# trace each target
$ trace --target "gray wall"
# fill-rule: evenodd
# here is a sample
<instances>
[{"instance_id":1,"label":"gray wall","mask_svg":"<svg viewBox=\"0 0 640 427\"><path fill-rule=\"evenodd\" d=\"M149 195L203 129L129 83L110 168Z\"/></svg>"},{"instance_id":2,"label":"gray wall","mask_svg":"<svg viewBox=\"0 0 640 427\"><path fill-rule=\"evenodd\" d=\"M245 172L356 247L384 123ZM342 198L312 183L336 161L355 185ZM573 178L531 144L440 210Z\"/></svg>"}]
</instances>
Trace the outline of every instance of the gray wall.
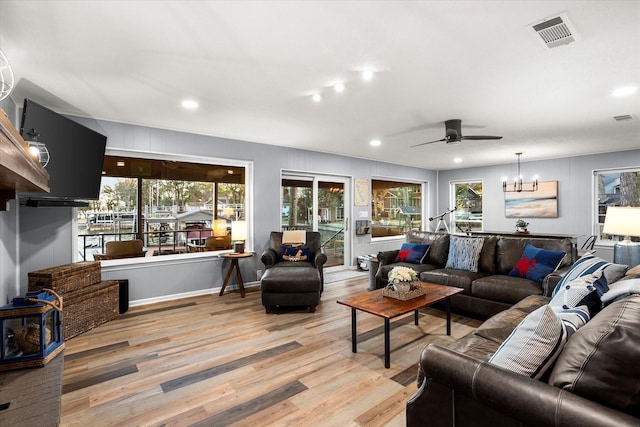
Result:
<instances>
[{"instance_id":1,"label":"gray wall","mask_svg":"<svg viewBox=\"0 0 640 427\"><path fill-rule=\"evenodd\" d=\"M280 213L280 175L282 170L302 171L359 178L392 178L428 182L426 217L435 215L451 206L449 198L449 181L455 180L483 179L485 230L513 230L515 221L504 217L504 198L501 188L501 176L513 176L515 164L437 172L386 163L206 136L89 119L77 118L76 120L108 136L108 148L146 152L233 159L254 162L254 250L258 255L263 251L270 231L279 229ZM26 292L27 272L72 262L72 208L29 208L12 203L10 212L0 212L0 302L4 303L14 296ZM523 174L539 173L541 180L559 180L559 217L554 219L530 219L530 228L533 232L566 233L581 235L581 241L592 233L593 200L592 173L594 169L626 167L640 167L640 149L628 152L558 159L541 162L522 162ZM134 265L123 263L103 267L103 279L130 279L130 300L148 303L169 296L204 293L221 286L228 263L206 253L195 257L159 257L143 260ZM355 256L398 247L403 238L371 243L370 236L352 236L353 254L351 264L355 264ZM256 271L263 268L258 256L240 263L247 282L256 281ZM352 207L351 231L360 211L368 211L369 207ZM611 260L606 248L600 248L598 254ZM16 106L5 102L1 107L8 111Z\"/></svg>"},{"instance_id":2,"label":"gray wall","mask_svg":"<svg viewBox=\"0 0 640 427\"><path fill-rule=\"evenodd\" d=\"M264 250L270 231L280 229L280 178L282 170L301 171L358 178L384 177L434 183L437 174L433 171L347 157L227 139L82 118L73 118L81 123L107 136L107 148L113 150L126 150L150 153L171 153L177 155L232 159L253 162L254 168L253 205L254 209L254 251L259 255ZM159 257L140 261L133 266L129 264L103 266L103 279L130 279L130 300L150 302L168 295L208 292L222 285L223 276L228 267L228 262L204 253L201 257ZM20 240L21 289L26 292L27 272L72 262L71 208L29 208L22 206L20 210ZM398 247L403 238L372 244L369 236L353 236L351 265L355 265L355 256L362 254L375 253L379 250ZM246 283L257 280L256 271L264 268L258 256L240 262ZM368 207L352 207L351 231L360 211L369 211ZM427 195L434 194L427 202L429 216L435 212L435 193L427 190Z\"/></svg>"},{"instance_id":3,"label":"gray wall","mask_svg":"<svg viewBox=\"0 0 640 427\"><path fill-rule=\"evenodd\" d=\"M640 149L631 151L618 152L522 163L521 170L524 177L538 174L541 181L558 181L558 218L527 218L529 232L569 234L577 235L579 247L594 232L595 212L594 207L595 193L593 175L594 170L611 169L629 167L640 167ZM514 164L445 171L438 172L438 206L445 207L453 206L453 202L450 198L449 183L453 181L483 179L483 205L484 229L488 231L514 231L516 218L505 218L504 203L504 195L501 182L503 176L514 177L517 167L514 160ZM609 260L613 259L611 247L598 246L597 255Z\"/></svg>"}]
</instances>

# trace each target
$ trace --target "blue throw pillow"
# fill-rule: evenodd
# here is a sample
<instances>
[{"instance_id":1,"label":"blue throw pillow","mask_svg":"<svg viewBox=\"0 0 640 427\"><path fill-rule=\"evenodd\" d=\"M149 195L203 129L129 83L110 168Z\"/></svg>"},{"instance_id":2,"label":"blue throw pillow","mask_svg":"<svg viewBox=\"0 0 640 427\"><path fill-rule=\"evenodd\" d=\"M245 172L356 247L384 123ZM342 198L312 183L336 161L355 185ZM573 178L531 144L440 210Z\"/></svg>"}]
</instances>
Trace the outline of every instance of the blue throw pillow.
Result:
<instances>
[{"instance_id":1,"label":"blue throw pillow","mask_svg":"<svg viewBox=\"0 0 640 427\"><path fill-rule=\"evenodd\" d=\"M395 262L403 262L417 264L421 264L426 256L429 248L429 244L421 244L403 243L394 261Z\"/></svg>"},{"instance_id":2,"label":"blue throw pillow","mask_svg":"<svg viewBox=\"0 0 640 427\"><path fill-rule=\"evenodd\" d=\"M538 248L530 244L527 244L520 259L512 270L508 273L509 276L525 278L532 280L538 283L542 283L545 277L557 269L557 268L566 254L565 252L547 250Z\"/></svg>"},{"instance_id":3,"label":"blue throw pillow","mask_svg":"<svg viewBox=\"0 0 640 427\"><path fill-rule=\"evenodd\" d=\"M310 254L310 250L308 247L296 246L298 247L286 246L282 246L282 252L281 254L283 259L287 261L303 261L307 260Z\"/></svg>"}]
</instances>

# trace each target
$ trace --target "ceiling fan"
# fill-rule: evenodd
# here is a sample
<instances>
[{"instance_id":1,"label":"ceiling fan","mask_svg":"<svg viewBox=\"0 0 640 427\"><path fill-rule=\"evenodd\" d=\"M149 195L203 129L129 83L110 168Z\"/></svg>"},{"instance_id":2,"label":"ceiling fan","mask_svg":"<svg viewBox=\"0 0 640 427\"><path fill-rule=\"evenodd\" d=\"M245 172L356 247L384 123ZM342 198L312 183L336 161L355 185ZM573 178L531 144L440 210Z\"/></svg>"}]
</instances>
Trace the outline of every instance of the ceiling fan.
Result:
<instances>
[{"instance_id":1,"label":"ceiling fan","mask_svg":"<svg viewBox=\"0 0 640 427\"><path fill-rule=\"evenodd\" d=\"M433 143L438 142L445 142L448 144L453 144L461 142L463 140L493 140L502 139L502 136L476 135L463 136L461 132L461 119L453 119L445 121L445 138L433 141L417 144L411 147L415 147Z\"/></svg>"}]
</instances>

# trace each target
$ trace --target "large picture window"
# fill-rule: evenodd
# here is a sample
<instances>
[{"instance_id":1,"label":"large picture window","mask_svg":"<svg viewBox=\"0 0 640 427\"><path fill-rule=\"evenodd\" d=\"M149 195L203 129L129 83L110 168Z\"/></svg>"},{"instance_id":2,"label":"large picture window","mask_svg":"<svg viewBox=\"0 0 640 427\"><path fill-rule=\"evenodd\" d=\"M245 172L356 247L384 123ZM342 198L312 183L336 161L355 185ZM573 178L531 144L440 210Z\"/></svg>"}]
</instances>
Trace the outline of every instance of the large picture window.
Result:
<instances>
[{"instance_id":1,"label":"large picture window","mask_svg":"<svg viewBox=\"0 0 640 427\"><path fill-rule=\"evenodd\" d=\"M483 205L482 188L483 186L481 181L470 181L466 182L451 182L452 197L455 209L451 217L451 233L483 231Z\"/></svg>"},{"instance_id":2,"label":"large picture window","mask_svg":"<svg viewBox=\"0 0 640 427\"><path fill-rule=\"evenodd\" d=\"M372 184L371 210L372 226L372 238L380 237L400 236L411 230L422 230L422 184L418 183L373 179Z\"/></svg>"},{"instance_id":3,"label":"large picture window","mask_svg":"<svg viewBox=\"0 0 640 427\"><path fill-rule=\"evenodd\" d=\"M596 204L595 209L595 233L600 244L612 244L616 241L623 239L626 236L621 236L607 235L602 233L608 207L613 206L623 206L640 207L640 169L630 169L599 171L594 172L594 187L596 192L595 197ZM632 237L632 240L638 241L638 237Z\"/></svg>"},{"instance_id":4,"label":"large picture window","mask_svg":"<svg viewBox=\"0 0 640 427\"><path fill-rule=\"evenodd\" d=\"M164 160L146 159L107 155L104 160L103 175L99 200L89 202L89 207L78 209L78 260L93 260L93 254L104 254L107 242L139 239L143 241L147 255L154 256L222 249L229 249L231 245L231 222L246 219L245 206L246 191L245 184L245 167L220 164L206 164Z\"/></svg>"}]
</instances>

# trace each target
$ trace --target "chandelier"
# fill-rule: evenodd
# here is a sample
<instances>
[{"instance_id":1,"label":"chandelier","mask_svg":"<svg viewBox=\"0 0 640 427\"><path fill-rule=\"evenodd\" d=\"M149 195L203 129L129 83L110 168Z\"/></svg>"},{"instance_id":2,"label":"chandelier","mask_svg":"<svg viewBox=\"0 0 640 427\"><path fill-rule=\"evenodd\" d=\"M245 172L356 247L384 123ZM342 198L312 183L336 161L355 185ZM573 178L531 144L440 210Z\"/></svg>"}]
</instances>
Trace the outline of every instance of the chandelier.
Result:
<instances>
[{"instance_id":1,"label":"chandelier","mask_svg":"<svg viewBox=\"0 0 640 427\"><path fill-rule=\"evenodd\" d=\"M520 157L523 153L521 151L516 153L517 157L517 174L512 184L507 184L507 178L503 176L502 180L503 192L534 192L538 190L538 181L537 176L533 176L533 181L528 183L523 183L521 172Z\"/></svg>"},{"instance_id":2,"label":"chandelier","mask_svg":"<svg viewBox=\"0 0 640 427\"><path fill-rule=\"evenodd\" d=\"M14 75L10 64L3 52L0 49L0 102L4 99L9 95L12 90L14 86Z\"/></svg>"}]
</instances>

